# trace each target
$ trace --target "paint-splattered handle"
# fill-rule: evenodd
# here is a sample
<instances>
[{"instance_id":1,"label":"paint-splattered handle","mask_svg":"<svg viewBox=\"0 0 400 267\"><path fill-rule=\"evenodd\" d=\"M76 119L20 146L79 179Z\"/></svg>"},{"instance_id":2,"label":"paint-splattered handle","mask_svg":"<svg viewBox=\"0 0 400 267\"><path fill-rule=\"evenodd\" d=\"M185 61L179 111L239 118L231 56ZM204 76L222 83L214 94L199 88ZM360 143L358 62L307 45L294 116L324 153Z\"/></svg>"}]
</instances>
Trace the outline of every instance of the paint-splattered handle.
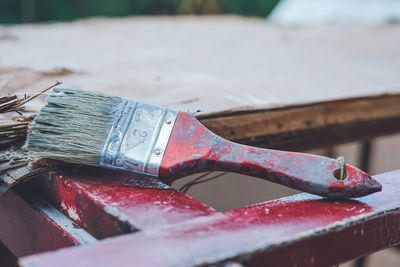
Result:
<instances>
[{"instance_id":1,"label":"paint-splattered handle","mask_svg":"<svg viewBox=\"0 0 400 267\"><path fill-rule=\"evenodd\" d=\"M261 178L296 189L314 194L332 198L348 198L359 197L373 193L381 190L380 184L367 174L355 167L350 165L344 165L338 160L321 156L309 154L265 149L242 145L227 141L220 141L224 144L212 149L212 154L211 159L216 161L216 165L222 169Z\"/></svg>"},{"instance_id":2,"label":"paint-splattered handle","mask_svg":"<svg viewBox=\"0 0 400 267\"><path fill-rule=\"evenodd\" d=\"M341 166L338 160L316 155L265 149L243 145L223 139L210 131L194 118L191 114L180 112L178 116L162 161L159 176L172 180L198 172L221 170L245 174L278 183L299 190L331 198L348 198L364 196L381 190L381 186L366 173L350 165ZM345 168L346 177L340 178L340 167Z\"/></svg>"}]
</instances>

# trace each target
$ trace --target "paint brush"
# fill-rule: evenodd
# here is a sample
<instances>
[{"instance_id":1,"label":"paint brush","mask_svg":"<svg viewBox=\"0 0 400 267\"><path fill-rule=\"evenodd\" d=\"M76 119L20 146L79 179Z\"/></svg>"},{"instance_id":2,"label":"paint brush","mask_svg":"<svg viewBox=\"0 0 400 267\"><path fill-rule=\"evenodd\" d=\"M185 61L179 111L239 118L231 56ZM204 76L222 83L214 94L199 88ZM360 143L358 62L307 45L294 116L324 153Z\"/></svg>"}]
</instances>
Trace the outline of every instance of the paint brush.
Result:
<instances>
[{"instance_id":1,"label":"paint brush","mask_svg":"<svg viewBox=\"0 0 400 267\"><path fill-rule=\"evenodd\" d=\"M25 147L32 159L54 159L69 163L75 163L131 171L159 177L167 183L179 178L196 173L208 171L226 171L244 174L275 182L295 189L330 198L348 198L364 196L381 190L381 185L367 174L343 161L310 154L280 151L247 146L229 141L213 133L204 126L190 113L177 111L167 108L94 92L56 88L53 95L49 96L45 105L32 123Z\"/></svg>"}]
</instances>

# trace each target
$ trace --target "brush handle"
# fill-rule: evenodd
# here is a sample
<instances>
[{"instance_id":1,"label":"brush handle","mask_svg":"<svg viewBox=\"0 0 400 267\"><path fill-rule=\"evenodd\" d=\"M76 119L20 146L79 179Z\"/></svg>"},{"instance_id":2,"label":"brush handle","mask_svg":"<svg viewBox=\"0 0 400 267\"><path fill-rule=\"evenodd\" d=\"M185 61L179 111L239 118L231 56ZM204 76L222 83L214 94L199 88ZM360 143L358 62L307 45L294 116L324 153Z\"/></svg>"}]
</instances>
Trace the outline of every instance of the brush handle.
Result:
<instances>
[{"instance_id":1,"label":"brush handle","mask_svg":"<svg viewBox=\"0 0 400 267\"><path fill-rule=\"evenodd\" d=\"M350 165L344 165L347 173L347 178L343 180L338 180L333 173L340 168L339 162L335 159L309 154L266 149L248 146L229 141L211 132L189 113L179 112L162 160L159 175L171 181L191 174L208 171L226 171L244 174L275 182L295 189L323 196L334 198L345 198L362 196L381 190L381 185L364 172Z\"/></svg>"}]
</instances>

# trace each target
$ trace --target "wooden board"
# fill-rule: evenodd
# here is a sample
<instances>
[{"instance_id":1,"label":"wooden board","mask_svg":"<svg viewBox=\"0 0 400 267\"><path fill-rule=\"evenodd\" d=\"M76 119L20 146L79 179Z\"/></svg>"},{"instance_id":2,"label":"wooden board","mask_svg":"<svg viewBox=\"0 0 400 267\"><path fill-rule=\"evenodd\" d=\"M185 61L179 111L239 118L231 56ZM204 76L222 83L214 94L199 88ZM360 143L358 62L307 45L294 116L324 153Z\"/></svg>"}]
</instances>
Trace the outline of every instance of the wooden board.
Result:
<instances>
[{"instance_id":1,"label":"wooden board","mask_svg":"<svg viewBox=\"0 0 400 267\"><path fill-rule=\"evenodd\" d=\"M374 137L398 132L400 123L400 89L399 60L400 26L396 24L376 27L336 25L297 27L281 26L261 19L222 16L218 17L141 17L117 19L90 19L67 23L52 23L0 27L0 92L36 93L60 79L65 87L99 91L189 111L203 110L197 114L207 127L224 137L242 143L279 149L300 150ZM34 114L43 104L44 96L27 105Z\"/></svg>"},{"instance_id":2,"label":"wooden board","mask_svg":"<svg viewBox=\"0 0 400 267\"><path fill-rule=\"evenodd\" d=\"M50 85L56 80L62 81L64 87L99 91L183 110L202 111L198 114L212 130L227 138L249 144L292 149L308 149L322 144L327 145L398 132L398 128L393 126L399 117L400 91L399 59L400 25L375 26L334 25L298 27L282 26L259 19L249 19L225 16L221 17L140 17L120 19L92 19L66 23L57 23L11 26L0 27L0 70L0 92L36 92ZM29 106L35 112L43 105L44 96ZM345 111L341 110L343 102L322 103L338 99L348 99ZM314 142L314 135L326 136L318 142ZM392 93L393 98L380 96L385 93ZM375 96L368 99L364 96Z\"/></svg>"},{"instance_id":3,"label":"wooden board","mask_svg":"<svg viewBox=\"0 0 400 267\"><path fill-rule=\"evenodd\" d=\"M399 57L400 26L365 27L332 25L295 28L276 25L263 20L232 17L153 17L152 18L95 19L66 23L27 25L0 27L0 93L11 91L34 93L52 84L56 79L63 81L65 87L99 91L189 111L204 110L197 115L211 129L230 139L250 144L279 147L285 144L293 148L300 144L308 148L316 143L311 133L327 136L320 144L327 144L397 132L399 113L400 66ZM285 251L288 247L281 246L271 254L267 248L277 240L261 240L259 233L268 234L269 218L276 219L283 232L288 231L277 217L267 216L265 208L277 207L275 201L247 208L254 212L248 216L242 215L246 208L210 215L210 221L253 218L266 223L264 231L257 230L255 235L249 235L247 240L254 250L248 251L236 250L236 242L230 242L231 250L216 246L219 252L213 255L209 254L202 242L213 243L200 237L182 245L181 256L171 260L210 260L209 255L216 262L227 259L224 255L254 256L255 265L275 255L282 261L289 259ZM390 235L385 223L393 227L398 223L396 195L386 194L381 199L354 203L355 209L350 211L356 221L343 231L343 235L364 231L370 240L382 233L381 241L369 246L356 246L360 250L334 254L324 258L314 258L314 262L336 263L395 244L399 239ZM157 260L154 255L166 256L162 250L172 248L168 255L175 255L174 246L167 246L152 238L146 238L142 231L117 238L154 248L156 253L142 262ZM155 229L153 233L167 235L171 242L180 242L173 234L180 235L181 227L204 226L207 233L215 234L207 224L202 225L201 218L191 218L179 225L167 225L168 231ZM80 260L81 247L77 253L68 251L25 259L24 263L52 264L65 256L70 260ZM319 242L336 245L330 241L335 240L338 231L324 224L327 235L309 236L316 249L323 249ZM371 217L371 225L364 227L364 220L371 210L362 210L366 202L378 216L382 210L389 211L382 217ZM317 218L326 218L326 209L336 214L336 204L326 202L324 207L315 211ZM310 262L312 251L297 250L296 261L300 263ZM306 248L305 244L292 238L297 234L292 232L290 249ZM284 209L287 204L293 203L293 212L298 210L298 199L294 197L278 207ZM38 223L48 220L28 205L26 210L36 215ZM61 247L50 238L48 246L35 246L44 250ZM43 103L42 98L28 106L35 113ZM24 221L14 213L9 201L3 205L18 221ZM2 199L17 200L21 197L10 191ZM104 264L113 259L105 253L90 260L101 260L105 256ZM121 232L104 233L90 230L99 237L111 236ZM56 231L55 235L68 246L72 240L65 241L61 231ZM94 198L86 197L82 203L98 204ZM354 240L355 245L367 244L365 237ZM190 252L198 245L203 249L194 256ZM104 242L105 251L113 251L106 247L117 239L113 239ZM19 231L19 224L8 221L8 225ZM315 205L315 197L310 196L306 204ZM339 227L343 226L343 219L332 222ZM132 245L122 246L131 255ZM70 186L75 191L82 184L76 183ZM306 229L304 224L294 230L301 232ZM27 242L38 240L27 234ZM193 228L194 236L204 233ZM63 209L55 195L54 203ZM388 208L392 204L396 206L395 212ZM268 242L255 247L260 240ZM75 206L85 212L84 205ZM228 241L224 234L221 243ZM118 215L108 221L119 220ZM137 250L135 255L139 258L141 251ZM131 211L128 206L123 212ZM310 206L302 211L312 210ZM96 226L95 219L90 226Z\"/></svg>"},{"instance_id":4,"label":"wooden board","mask_svg":"<svg viewBox=\"0 0 400 267\"><path fill-rule=\"evenodd\" d=\"M367 140L371 138L400 132L400 95L395 93L390 95L383 95L319 102L301 105L294 105L272 109L261 109L254 111L233 111L219 112L199 116L200 121L214 132L230 140L251 145L286 150L301 150L317 148L354 141Z\"/></svg>"},{"instance_id":5,"label":"wooden board","mask_svg":"<svg viewBox=\"0 0 400 267\"><path fill-rule=\"evenodd\" d=\"M229 110L265 108L400 91L399 59L400 25L369 27L338 25L299 27L288 27L277 25L261 19L230 17L137 17L121 19L94 19L63 23L4 26L0 27L0 65L1 91L35 92L52 84L55 79L62 81L64 87L100 91L184 110L202 110L207 113Z\"/></svg>"},{"instance_id":6,"label":"wooden board","mask_svg":"<svg viewBox=\"0 0 400 267\"><path fill-rule=\"evenodd\" d=\"M224 212L213 212L175 222L144 227L137 232L106 239L92 245L65 249L54 252L26 257L20 260L21 266L53 266L58 263L62 266L126 266L127 262L143 266L212 266L216 265L227 266L233 262L247 266L332 266L400 243L398 227L400 220L399 170L374 176L383 186L382 192L353 200L341 201L333 201L305 193ZM106 183L103 188L84 187L84 194L92 192L93 196L108 194L114 186ZM177 200L177 203L166 203L164 207L165 213L174 213L174 206L180 202L189 204L186 199ZM82 205L79 211L80 216L92 213L92 207ZM115 211L126 210L121 204L125 201L121 195L121 202L112 197L116 204ZM130 201L141 200L142 195L133 193L136 189L127 187L123 191L133 189ZM54 177L63 183L75 182L72 177ZM122 221L128 221L136 215L128 215L118 218ZM162 194L166 189L153 189ZM149 207L158 204L151 201ZM92 220L97 221L99 217L94 216ZM60 192L61 200L65 193ZM79 200L79 196L74 199Z\"/></svg>"},{"instance_id":7,"label":"wooden board","mask_svg":"<svg viewBox=\"0 0 400 267\"><path fill-rule=\"evenodd\" d=\"M64 247L97 242L96 239L56 209L30 190L18 188L18 192L15 190L9 190L5 195L0 198L0 240L5 243L12 253L18 257L31 254L58 249Z\"/></svg>"},{"instance_id":8,"label":"wooden board","mask_svg":"<svg viewBox=\"0 0 400 267\"><path fill-rule=\"evenodd\" d=\"M100 239L133 232L157 228L181 222L192 218L210 215L216 212L214 209L170 187L154 177L108 170L72 166L73 172L61 172L61 175L52 174L30 182L28 187L35 190L53 206L60 210L96 238Z\"/></svg>"}]
</instances>

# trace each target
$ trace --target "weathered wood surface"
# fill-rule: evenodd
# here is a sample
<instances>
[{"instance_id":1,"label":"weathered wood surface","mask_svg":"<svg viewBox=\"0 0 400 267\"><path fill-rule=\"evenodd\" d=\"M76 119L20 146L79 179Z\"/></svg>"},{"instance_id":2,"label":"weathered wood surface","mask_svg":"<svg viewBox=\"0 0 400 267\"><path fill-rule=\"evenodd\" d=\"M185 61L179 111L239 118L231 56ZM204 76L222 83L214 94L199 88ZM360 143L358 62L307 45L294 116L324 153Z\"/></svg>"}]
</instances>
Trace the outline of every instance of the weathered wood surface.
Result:
<instances>
[{"instance_id":1,"label":"weathered wood surface","mask_svg":"<svg viewBox=\"0 0 400 267\"><path fill-rule=\"evenodd\" d=\"M351 98L313 103L302 105L295 105L272 109L260 109L252 112L230 111L201 115L199 117L203 124L216 133L230 140L252 145L278 149L295 150L302 150L316 148L354 141L359 141L381 136L400 132L400 95L394 94L357 98Z\"/></svg>"},{"instance_id":2,"label":"weathered wood surface","mask_svg":"<svg viewBox=\"0 0 400 267\"><path fill-rule=\"evenodd\" d=\"M263 20L231 17L183 17L177 18L161 17L157 18L95 19L66 23L28 25L0 27L0 94L12 91L23 93L35 93L60 79L65 87L100 91L184 110L204 110L198 115L207 126L225 137L242 142L273 147L289 146L293 148L297 145L314 146L318 137L324 136L323 144L339 142L397 132L400 82L399 61L400 26L365 27L332 25L295 28L275 25ZM311 240L315 252L326 249L346 248L346 244L336 243L337 231L344 235L363 232L364 237L354 240L357 251L349 249L343 253L330 254L325 258L314 258L314 263L336 263L392 245L399 241L395 235L389 241L389 233L381 225L398 225L397 213L391 211L378 217L392 203L397 211L397 197L385 191L375 195L377 202L361 199L361 203L352 203L348 215L353 213L356 225L342 230L343 220L334 221L335 229L326 228L329 233ZM194 243L182 242L171 235L182 233L180 226L169 226L171 231L156 230L154 234L166 234L172 241L166 245L150 236L147 240L143 233L137 233L106 241L99 251L92 251L91 247L28 258L24 262L50 263L66 256L72 261L80 259L74 255L93 253L93 259L107 265L109 254L117 251L110 247L116 242L124 248L115 255L116 260L127 259L119 256L134 255L134 262L147 256L129 242L144 242L143 250L148 245L158 253L142 261L151 263L164 255L166 248L169 255L181 260L196 260L196 254L209 260L207 251L200 250L194 254L189 253L198 245L203 249L210 248L210 239L205 246L199 234L194 234ZM274 255L281 261L292 259L300 264L312 262L312 251L303 251L307 246L296 240L292 245L258 251L240 251L241 255L254 257L254 265L259 260L263 263ZM261 216L259 221L249 222L251 227L260 222L268 224L247 240L252 244L270 245L277 241L261 238L259 233L272 233L268 218L257 213L276 206L276 202L268 202L254 207L254 216ZM60 242L68 245L74 242L51 238L49 247L34 242L29 244L45 250L59 247ZM326 203L316 214L319 219L337 211L334 203ZM248 218L243 209L221 214L222 219ZM224 248L217 242L217 261L226 259ZM351 97L362 97L375 94L375 97L340 101L334 104L324 102ZM31 111L36 112L43 103L42 99L28 105ZM292 258L288 258L284 248L291 250L300 247ZM98 202L88 196L85 201L101 206L105 199ZM314 205L314 197L306 195L305 204ZM206 237L216 234L204 224ZM199 224L188 221L185 225L194 227L203 224L198 217ZM380 241L369 245L366 241L379 236ZM242 247L242 243L232 240L229 255L236 244ZM365 226L363 219L371 218L372 226ZM320 246L321 239L326 244L334 244L333 248ZM301 231L308 227L306 222L295 229ZM278 213L272 219L282 225ZM219 213L209 218L218 222ZM13 208L9 205L8 212L15 216ZM390 92L394 97L379 96ZM297 198L293 197L293 202L297 210ZM55 231L54 236L62 235L62 231ZM10 191L3 197L7 198L15 191ZM372 210L362 210L366 204ZM28 233L26 239L36 239ZM74 191L80 184L70 186ZM8 220L8 225L19 227ZM178 256L175 245L180 247ZM279 208L287 208L284 202Z\"/></svg>"},{"instance_id":3,"label":"weathered wood surface","mask_svg":"<svg viewBox=\"0 0 400 267\"><path fill-rule=\"evenodd\" d=\"M19 96L15 94L10 94L0 95L0 196L4 194L8 189L23 180L31 177L43 171L39 169L33 170L28 166L28 157L21 147L26 137L28 126L34 115L31 111L27 111L25 107L26 103L30 102L40 95L58 84L58 82L52 86L45 89L38 93L31 96Z\"/></svg>"},{"instance_id":4,"label":"weathered wood surface","mask_svg":"<svg viewBox=\"0 0 400 267\"><path fill-rule=\"evenodd\" d=\"M56 79L62 81L65 87L100 91L184 110L202 110L207 113L229 110L266 108L391 92L400 92L400 78L397 71L400 67L398 43L400 43L400 25L366 27L342 25L315 26L294 28L276 25L265 20L234 17L139 17L121 19L95 19L66 23L43 24L0 27L0 34L5 37L0 39L0 78L3 91L7 89L19 92L35 92L47 86Z\"/></svg>"},{"instance_id":5,"label":"weathered wood surface","mask_svg":"<svg viewBox=\"0 0 400 267\"><path fill-rule=\"evenodd\" d=\"M93 19L67 23L56 23L0 27L0 93L36 93L57 80L63 81L65 87L94 90L184 110L204 110L197 115L207 127L228 139L248 144L273 148L296 150L308 149L399 132L400 104L400 77L397 71L400 67L398 43L400 43L400 25L372 27L333 25L300 27L296 28L277 25L261 19L248 19L236 17L137 17L120 19ZM34 113L43 105L44 96L37 101L28 104L28 109ZM381 95L390 92L392 96ZM348 99L331 102L336 99Z\"/></svg>"},{"instance_id":6,"label":"weathered wood surface","mask_svg":"<svg viewBox=\"0 0 400 267\"><path fill-rule=\"evenodd\" d=\"M172 188L153 177L130 173L104 170L97 168L78 168L74 166L73 171L63 172L59 175L53 173L48 177L44 177L30 182L30 188L35 188L38 194L46 198L49 203L61 211L77 224L84 228L91 234L99 239L132 232L152 229L176 223L193 218L217 213L214 209Z\"/></svg>"},{"instance_id":7,"label":"weathered wood surface","mask_svg":"<svg viewBox=\"0 0 400 267\"><path fill-rule=\"evenodd\" d=\"M5 150L0 151L0 197L10 188L22 181L27 180L49 170L41 167L33 168L29 166L29 162L26 153L18 148L12 147Z\"/></svg>"},{"instance_id":8,"label":"weathered wood surface","mask_svg":"<svg viewBox=\"0 0 400 267\"><path fill-rule=\"evenodd\" d=\"M288 116L287 105L292 112L298 111L292 106L352 97L400 92L399 59L400 25L369 27L341 25L313 26L296 28L281 26L258 19L247 19L235 17L171 17L139 18L120 19L95 19L64 23L0 27L0 34L5 37L0 39L0 92L35 92L46 87L56 79L62 81L66 87L100 91L184 110L204 110L198 115L208 117L210 128L231 139L257 144L279 146L283 143L290 145L311 144L307 128L315 132L316 127L329 136L323 142L334 140L340 142L356 139L358 135L378 128L390 133L399 130L389 126L387 121L398 117L398 113L380 114L385 123L376 123L370 111L363 114L360 127L358 117L351 114L343 120L336 117L348 115L330 106L304 112L302 108L297 115ZM235 120L237 112L231 112L231 120L216 120L222 111L238 111L250 113L256 109L257 119L252 116L239 117ZM351 111L358 115L368 110L374 110L376 101L365 101L363 106L354 106ZM243 118L253 125L254 135L249 130L244 137L237 128L243 127ZM272 107L274 116L279 122L269 120L258 117ZM29 105L32 110L40 109L43 99ZM387 109L399 106L397 94ZM226 130L222 131L217 127L221 122ZM320 115L316 123L312 115ZM276 107L285 107L282 111ZM383 100L380 104L388 103Z\"/></svg>"},{"instance_id":9,"label":"weathered wood surface","mask_svg":"<svg viewBox=\"0 0 400 267\"><path fill-rule=\"evenodd\" d=\"M18 257L30 254L53 250L64 247L77 245L94 243L97 240L55 208L29 190L19 188L18 191L12 189L5 193L0 199L0 240Z\"/></svg>"},{"instance_id":10,"label":"weathered wood surface","mask_svg":"<svg viewBox=\"0 0 400 267\"><path fill-rule=\"evenodd\" d=\"M99 91L184 110L202 110L199 116L207 117L206 125L224 137L246 143L274 147L311 148L322 144L326 145L397 132L396 121L399 117L400 95L395 95L389 100L385 97L377 96L373 99L354 100L354 107L351 101L316 105L310 103L339 99L400 92L399 59L400 25L369 27L341 25L313 26L296 28L281 26L259 19L249 19L234 17L162 17L121 19L95 19L66 23L44 24L0 27L0 34L8 38L0 38L0 92L12 91L24 93L36 92L52 83L56 79L62 81L64 87ZM43 103L43 96L40 101L28 105L33 110L38 110ZM313 142L316 135L325 137L319 142ZM343 104L347 109L343 112L338 106Z\"/></svg>"},{"instance_id":11,"label":"weathered wood surface","mask_svg":"<svg viewBox=\"0 0 400 267\"><path fill-rule=\"evenodd\" d=\"M24 106L25 104L34 98L34 97L31 98L26 96L20 97L15 94L4 94L3 96L0 92L0 148L6 148L13 145L20 144L25 138L26 132L29 122L33 117L28 116L24 116L25 107Z\"/></svg>"},{"instance_id":12,"label":"weathered wood surface","mask_svg":"<svg viewBox=\"0 0 400 267\"><path fill-rule=\"evenodd\" d=\"M61 266L125 266L132 263L142 266L185 266L210 265L223 262L238 262L250 266L332 266L400 243L399 227L400 221L400 188L399 184L400 170L374 176L383 186L384 191L361 198L339 202L331 201L305 193L262 203L221 213L214 213L159 227L144 229L138 232L111 238L92 245L65 249L54 252L25 257L21 260L22 266L53 266L57 264Z\"/></svg>"}]
</instances>

